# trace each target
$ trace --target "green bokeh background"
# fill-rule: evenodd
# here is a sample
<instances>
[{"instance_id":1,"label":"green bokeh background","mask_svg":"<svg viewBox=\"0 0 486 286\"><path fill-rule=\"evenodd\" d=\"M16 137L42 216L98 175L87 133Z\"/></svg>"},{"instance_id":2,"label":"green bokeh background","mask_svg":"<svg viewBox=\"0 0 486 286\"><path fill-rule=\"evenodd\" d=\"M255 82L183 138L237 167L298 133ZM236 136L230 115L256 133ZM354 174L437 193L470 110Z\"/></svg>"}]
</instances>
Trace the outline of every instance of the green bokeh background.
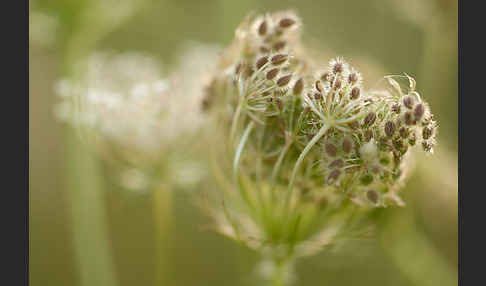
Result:
<instances>
[{"instance_id":1,"label":"green bokeh background","mask_svg":"<svg viewBox=\"0 0 486 286\"><path fill-rule=\"evenodd\" d=\"M231 42L236 25L251 11L261 12L294 8L304 21L304 42L331 55L343 56L359 66L370 66L384 74L410 74L417 79L417 89L430 104L440 125L439 144L435 156L420 159L417 169L403 192L407 207L380 211L375 234L371 238L350 241L345 248L323 252L313 257L301 260L298 265L299 285L457 285L457 104L458 100L457 17L457 1L410 1L407 5L397 6L393 0L295 1L166 0L149 2L134 15L118 25L111 27L94 43L84 43L82 37L77 44L86 44L86 49L108 49L120 51L147 51L159 58L170 68L179 49L187 40L224 46ZM54 82L68 70L66 51L70 47L73 34L83 29L82 11L91 16L87 0L39 0L30 2L31 9L55 16L58 20L55 41L47 45L31 41L29 49L30 75L30 278L31 285L83 285L75 254L68 173L69 145L62 127L54 118L52 110L57 100L54 91ZM256 254L215 233L204 230L209 221L189 203L191 194L186 192L175 192L173 208L175 222L171 239L170 266L171 285L254 285ZM114 269L119 285L154 285L157 270L154 253L158 242L155 238L152 196L122 192L109 182L103 182L101 195L107 219L108 246L113 255ZM372 82L379 79L370 75ZM94 265L98 257L92 256Z\"/></svg>"}]
</instances>

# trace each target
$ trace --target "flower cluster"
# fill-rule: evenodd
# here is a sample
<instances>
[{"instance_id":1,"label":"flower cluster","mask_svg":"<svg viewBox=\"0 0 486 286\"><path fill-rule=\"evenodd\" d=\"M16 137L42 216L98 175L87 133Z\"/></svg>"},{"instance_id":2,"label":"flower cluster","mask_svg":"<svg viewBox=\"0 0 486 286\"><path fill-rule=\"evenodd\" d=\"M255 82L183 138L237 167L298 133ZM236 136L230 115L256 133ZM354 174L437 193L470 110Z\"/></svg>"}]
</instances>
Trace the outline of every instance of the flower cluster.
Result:
<instances>
[{"instance_id":1,"label":"flower cluster","mask_svg":"<svg viewBox=\"0 0 486 286\"><path fill-rule=\"evenodd\" d=\"M234 42L221 57L220 65L206 91L207 110L212 111L226 136L232 160L232 174L225 176L236 178L238 192L226 191L225 202L234 206L224 208L227 225L219 230L228 235L238 238L244 231L253 238L241 239L252 247L284 244L292 248L324 230L333 228L321 220L334 221L324 213L345 215L337 210L349 209L348 202L374 207L383 207L403 204L397 194L405 177L411 148L417 145L427 152L433 152L437 127L429 107L415 89L415 80L408 76L385 76L389 87L386 91L365 90L361 73L341 58L332 59L325 69L316 69L319 63L302 51L299 39L301 20L292 12L280 12L246 19L237 30ZM397 78L408 80L408 91L404 91ZM235 193L242 195L236 204ZM232 188L230 182L225 188Z\"/></svg>"},{"instance_id":2,"label":"flower cluster","mask_svg":"<svg viewBox=\"0 0 486 286\"><path fill-rule=\"evenodd\" d=\"M201 107L203 96L204 76L217 54L217 48L211 46L191 44L189 48L184 48L175 70L167 76L163 76L160 66L153 57L143 53L133 52L118 53L106 52L96 52L77 66L73 75L59 80L56 89L60 101L55 108L55 113L59 119L76 127L82 139L95 148L98 154L116 169L120 168L120 182L130 182L124 185L131 189L137 189L133 182L147 181L147 177L160 176L155 172L166 164L178 165L178 168L167 168L163 173L174 181L192 182L188 176L181 180L179 175L186 171L179 163L188 161L187 167L194 163L183 156L188 152L170 152L175 148L191 148L187 143L181 142L181 138L191 138L197 135L206 119ZM148 186L147 183L136 183L140 186Z\"/></svg>"}]
</instances>

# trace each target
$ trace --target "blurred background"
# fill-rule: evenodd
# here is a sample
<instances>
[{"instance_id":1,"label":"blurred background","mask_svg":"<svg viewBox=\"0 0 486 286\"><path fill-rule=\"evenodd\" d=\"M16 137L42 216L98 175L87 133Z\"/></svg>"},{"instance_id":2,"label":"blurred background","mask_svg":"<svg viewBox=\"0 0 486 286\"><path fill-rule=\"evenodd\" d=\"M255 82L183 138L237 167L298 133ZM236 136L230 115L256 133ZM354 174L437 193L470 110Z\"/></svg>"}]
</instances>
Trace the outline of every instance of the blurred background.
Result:
<instances>
[{"instance_id":1,"label":"blurred background","mask_svg":"<svg viewBox=\"0 0 486 286\"><path fill-rule=\"evenodd\" d=\"M310 258L302 259L297 266L298 285L457 285L458 241L457 194L458 75L457 42L457 0L397 0L291 1L167 0L163 1L95 0L30 0L29 86L30 106L30 285L161 285L157 277L159 272L167 273L170 278L163 285L254 285L255 268L258 258L255 253L205 228L209 222L191 203L191 192L174 192L172 209L174 220L170 240L158 240L151 194L128 192L100 177L86 175L95 172L89 165L72 165L73 158L82 157L85 151L67 136L64 127L53 115L53 106L58 100L54 91L56 81L68 72L71 63L93 50L144 51L160 59L169 70L179 49L189 41L226 46L231 42L236 26L251 11L259 12L294 9L303 20L303 42L329 57L342 56L364 73L366 85L370 87L384 75L406 73L416 78L418 91L429 102L439 124L438 146L435 155L417 158L415 171L402 193L407 206L403 208L391 208L379 212L376 230L371 238L351 240L342 248L322 252ZM171 246L165 252L170 262L169 271L160 271L155 254L161 243ZM89 246L92 233L102 238L104 244ZM94 181L101 190L97 192Z\"/></svg>"}]
</instances>

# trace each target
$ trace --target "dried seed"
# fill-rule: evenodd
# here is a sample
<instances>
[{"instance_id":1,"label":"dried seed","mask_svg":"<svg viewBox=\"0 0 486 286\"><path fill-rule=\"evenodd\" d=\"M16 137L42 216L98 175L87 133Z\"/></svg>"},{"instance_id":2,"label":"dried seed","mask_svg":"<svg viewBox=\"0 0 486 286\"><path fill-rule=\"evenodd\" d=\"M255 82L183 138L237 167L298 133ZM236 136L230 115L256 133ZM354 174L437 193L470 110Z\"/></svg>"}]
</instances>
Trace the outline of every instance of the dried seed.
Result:
<instances>
[{"instance_id":1,"label":"dried seed","mask_svg":"<svg viewBox=\"0 0 486 286\"><path fill-rule=\"evenodd\" d=\"M351 92L351 99L354 100L359 98L360 94L360 89L358 87L354 87Z\"/></svg>"},{"instance_id":2,"label":"dried seed","mask_svg":"<svg viewBox=\"0 0 486 286\"><path fill-rule=\"evenodd\" d=\"M278 79L277 84L278 86L283 87L281 86L286 86L290 81L292 77L291 73L290 75L287 75L282 77Z\"/></svg>"},{"instance_id":3,"label":"dried seed","mask_svg":"<svg viewBox=\"0 0 486 286\"><path fill-rule=\"evenodd\" d=\"M271 69L271 70L267 72L266 77L269 81L270 80L276 77L276 76L279 72L280 69L278 68L275 68Z\"/></svg>"},{"instance_id":4,"label":"dried seed","mask_svg":"<svg viewBox=\"0 0 486 286\"><path fill-rule=\"evenodd\" d=\"M295 20L294 20L290 18L283 18L285 19L281 19L279 23L279 26L283 28L287 28L293 25L294 23L295 25Z\"/></svg>"},{"instance_id":5,"label":"dried seed","mask_svg":"<svg viewBox=\"0 0 486 286\"><path fill-rule=\"evenodd\" d=\"M325 148L325 150L329 156L334 157L337 155L338 150L336 146L334 144L330 143L326 143Z\"/></svg>"},{"instance_id":6,"label":"dried seed","mask_svg":"<svg viewBox=\"0 0 486 286\"><path fill-rule=\"evenodd\" d=\"M342 143L342 148L345 153L349 153L350 152L352 148L352 144L351 140L350 140L347 138L345 138Z\"/></svg>"},{"instance_id":7,"label":"dried seed","mask_svg":"<svg viewBox=\"0 0 486 286\"><path fill-rule=\"evenodd\" d=\"M303 90L304 86L303 80L301 77L299 80L298 79L294 85L293 90L294 95L300 95Z\"/></svg>"},{"instance_id":8,"label":"dried seed","mask_svg":"<svg viewBox=\"0 0 486 286\"><path fill-rule=\"evenodd\" d=\"M264 21L259 25L258 32L260 36L262 36L266 34L267 30L267 23L268 22Z\"/></svg>"},{"instance_id":9,"label":"dried seed","mask_svg":"<svg viewBox=\"0 0 486 286\"><path fill-rule=\"evenodd\" d=\"M391 121L389 121L385 123L385 125L384 129L385 133L388 137L392 137L395 131L395 124Z\"/></svg>"},{"instance_id":10,"label":"dried seed","mask_svg":"<svg viewBox=\"0 0 486 286\"><path fill-rule=\"evenodd\" d=\"M256 68L259 69L263 66L268 62L268 58L267 56L263 56L259 58L256 63Z\"/></svg>"},{"instance_id":11,"label":"dried seed","mask_svg":"<svg viewBox=\"0 0 486 286\"><path fill-rule=\"evenodd\" d=\"M287 60L288 56L285 54L277 54L271 58L271 61L273 65L278 65L282 64Z\"/></svg>"}]
</instances>

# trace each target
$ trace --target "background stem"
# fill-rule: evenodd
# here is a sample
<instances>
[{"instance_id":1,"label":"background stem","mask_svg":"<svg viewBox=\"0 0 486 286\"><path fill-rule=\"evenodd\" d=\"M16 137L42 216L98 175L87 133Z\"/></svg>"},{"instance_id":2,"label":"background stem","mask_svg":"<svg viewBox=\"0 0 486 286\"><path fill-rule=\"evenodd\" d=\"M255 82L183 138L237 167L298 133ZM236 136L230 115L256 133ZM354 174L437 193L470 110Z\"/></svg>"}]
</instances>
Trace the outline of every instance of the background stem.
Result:
<instances>
[{"instance_id":1,"label":"background stem","mask_svg":"<svg viewBox=\"0 0 486 286\"><path fill-rule=\"evenodd\" d=\"M67 147L66 154L68 185L67 197L70 204L74 250L76 258L77 268L79 270L81 285L86 286L98 285L111 286L118 285L107 228L104 197L102 191L99 164L89 153L85 145L80 142L71 128L66 131L66 137Z\"/></svg>"},{"instance_id":2,"label":"background stem","mask_svg":"<svg viewBox=\"0 0 486 286\"><path fill-rule=\"evenodd\" d=\"M171 257L169 252L171 248L171 234L173 230L172 199L172 191L166 184L161 184L154 189L153 196L153 209L156 237L156 267L155 271L156 285L171 285L169 274L172 273L170 268L171 262L170 264Z\"/></svg>"}]
</instances>

